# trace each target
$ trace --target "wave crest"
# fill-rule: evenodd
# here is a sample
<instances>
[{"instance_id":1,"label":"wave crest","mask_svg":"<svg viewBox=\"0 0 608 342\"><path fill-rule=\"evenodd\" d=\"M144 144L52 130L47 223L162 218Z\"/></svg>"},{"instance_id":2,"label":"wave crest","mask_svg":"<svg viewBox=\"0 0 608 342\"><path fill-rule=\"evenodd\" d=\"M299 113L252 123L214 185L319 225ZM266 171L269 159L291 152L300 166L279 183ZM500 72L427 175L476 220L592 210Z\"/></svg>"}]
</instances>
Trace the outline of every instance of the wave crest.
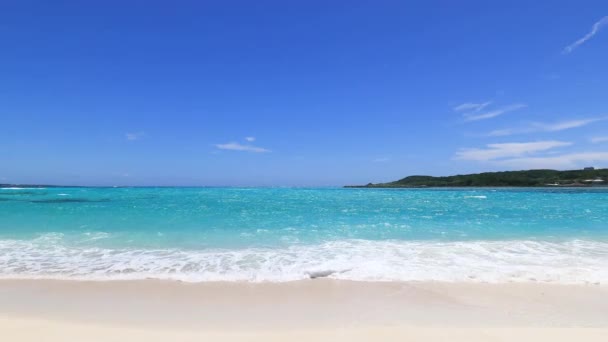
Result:
<instances>
[{"instance_id":1,"label":"wave crest","mask_svg":"<svg viewBox=\"0 0 608 342\"><path fill-rule=\"evenodd\" d=\"M608 242L581 240L554 242L525 240L507 241L478 241L456 242L343 240L314 245L301 245L275 249L269 248L188 250L170 249L114 249L66 245L59 234L50 234L34 240L0 240L0 278L38 278L94 280L167 279L192 282L223 281L279 282L322 277L366 281L385 281L510 282L594 283L608 283ZM105 238L103 234L93 238Z\"/></svg>"}]
</instances>

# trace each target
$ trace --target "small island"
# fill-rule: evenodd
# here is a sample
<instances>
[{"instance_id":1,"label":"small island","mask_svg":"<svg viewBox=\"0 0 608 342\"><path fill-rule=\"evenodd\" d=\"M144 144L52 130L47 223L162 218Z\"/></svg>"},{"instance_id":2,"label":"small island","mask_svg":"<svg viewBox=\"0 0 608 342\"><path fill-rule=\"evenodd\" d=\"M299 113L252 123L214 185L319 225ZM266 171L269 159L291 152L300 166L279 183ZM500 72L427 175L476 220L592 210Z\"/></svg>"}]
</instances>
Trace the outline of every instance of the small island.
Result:
<instances>
[{"instance_id":1,"label":"small island","mask_svg":"<svg viewBox=\"0 0 608 342\"><path fill-rule=\"evenodd\" d=\"M579 187L606 186L608 182L608 169L596 169L592 167L588 167L583 169L562 171L545 169L514 171L490 172L449 176L442 176L438 177L421 175L413 175L393 182L350 186L346 186L346 188L412 188L435 187Z\"/></svg>"}]
</instances>

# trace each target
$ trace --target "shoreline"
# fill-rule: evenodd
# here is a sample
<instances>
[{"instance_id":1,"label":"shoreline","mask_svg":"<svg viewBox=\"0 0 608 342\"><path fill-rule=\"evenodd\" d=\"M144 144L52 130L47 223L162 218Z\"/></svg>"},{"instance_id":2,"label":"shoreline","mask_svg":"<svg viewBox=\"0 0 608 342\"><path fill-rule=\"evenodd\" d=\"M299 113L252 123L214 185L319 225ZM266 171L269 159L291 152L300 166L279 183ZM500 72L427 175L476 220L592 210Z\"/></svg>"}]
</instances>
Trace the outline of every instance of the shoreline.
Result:
<instances>
[{"instance_id":1,"label":"shoreline","mask_svg":"<svg viewBox=\"0 0 608 342\"><path fill-rule=\"evenodd\" d=\"M69 234L65 236L61 233L48 233L29 240L0 240L0 248L6 253L0 260L0 279L106 281L122 281L151 279L181 281L192 283L222 281L234 282L245 281L256 283L271 282L289 282L314 278L357 281L400 282L530 283L595 285L608 284L608 253L608 242L607 238L583 239L566 237L541 240L469 240L457 241L415 240L407 241L350 239L274 247L268 246L201 248L123 247L113 248L108 245L119 243L120 234L101 232Z\"/></svg>"},{"instance_id":2,"label":"shoreline","mask_svg":"<svg viewBox=\"0 0 608 342\"><path fill-rule=\"evenodd\" d=\"M295 341L313 338L368 340L380 336L403 339L444 340L456 336L454 340L485 341L488 336L544 339L549 337L586 336L583 340L599 341L608 337L608 286L513 283L495 284L421 282L357 282L341 280L318 279L279 283L192 283L152 280L95 282L63 280L0 280L0 330L8 331L13 341L44 339L45 332L58 330L57 341L78 340L79 333L103 336L109 339L134 335L134 340L165 340L172 334L183 334L183 340L211 337L215 340L241 340L246 337L253 341L279 340L296 334Z\"/></svg>"}]
</instances>

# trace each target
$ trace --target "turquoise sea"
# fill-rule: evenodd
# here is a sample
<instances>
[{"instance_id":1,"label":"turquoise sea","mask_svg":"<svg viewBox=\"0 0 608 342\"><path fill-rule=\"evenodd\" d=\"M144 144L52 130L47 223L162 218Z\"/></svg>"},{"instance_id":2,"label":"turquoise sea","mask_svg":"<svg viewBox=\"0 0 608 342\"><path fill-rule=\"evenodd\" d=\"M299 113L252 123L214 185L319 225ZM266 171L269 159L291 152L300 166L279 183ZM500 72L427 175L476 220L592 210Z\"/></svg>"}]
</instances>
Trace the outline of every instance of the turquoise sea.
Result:
<instances>
[{"instance_id":1,"label":"turquoise sea","mask_svg":"<svg viewBox=\"0 0 608 342\"><path fill-rule=\"evenodd\" d=\"M189 281L286 281L322 276L340 279L372 281L427 281L608 283L608 188L565 189L472 189L363 189L317 188L185 188L150 187L146 188L0 188L0 278L34 278L112 280L156 278Z\"/></svg>"}]
</instances>

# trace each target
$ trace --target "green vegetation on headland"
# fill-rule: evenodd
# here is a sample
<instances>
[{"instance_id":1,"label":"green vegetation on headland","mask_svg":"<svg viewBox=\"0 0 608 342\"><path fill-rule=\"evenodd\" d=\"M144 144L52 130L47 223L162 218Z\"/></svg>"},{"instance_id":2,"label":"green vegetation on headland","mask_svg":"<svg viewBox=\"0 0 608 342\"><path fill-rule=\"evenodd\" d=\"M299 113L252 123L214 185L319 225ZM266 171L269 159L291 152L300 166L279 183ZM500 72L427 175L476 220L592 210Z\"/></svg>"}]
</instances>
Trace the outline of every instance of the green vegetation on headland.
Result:
<instances>
[{"instance_id":1,"label":"green vegetation on headland","mask_svg":"<svg viewBox=\"0 0 608 342\"><path fill-rule=\"evenodd\" d=\"M345 186L349 188L409 188L432 187L543 187L551 186L572 187L604 186L608 184L608 169L600 169L586 168L581 170L558 171L556 170L536 170L491 172L472 174L439 177L429 176L410 176L394 182L362 185L358 186Z\"/></svg>"}]
</instances>

